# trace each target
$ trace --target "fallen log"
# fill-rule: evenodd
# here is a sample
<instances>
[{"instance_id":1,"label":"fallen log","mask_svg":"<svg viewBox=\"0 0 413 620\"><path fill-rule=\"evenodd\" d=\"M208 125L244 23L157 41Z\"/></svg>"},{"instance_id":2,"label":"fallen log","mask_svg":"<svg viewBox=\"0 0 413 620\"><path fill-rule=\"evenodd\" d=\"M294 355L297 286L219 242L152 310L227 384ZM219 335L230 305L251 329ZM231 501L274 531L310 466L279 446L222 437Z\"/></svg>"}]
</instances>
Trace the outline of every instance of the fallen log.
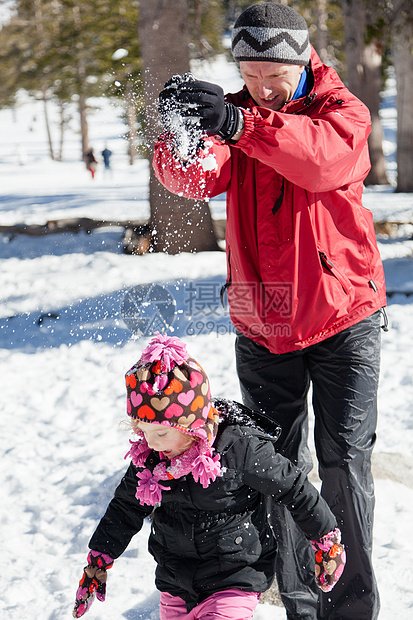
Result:
<instances>
[{"instance_id":1,"label":"fallen log","mask_svg":"<svg viewBox=\"0 0 413 620\"><path fill-rule=\"evenodd\" d=\"M109 227L119 227L123 228L132 227L137 227L146 224L146 222L129 220L125 221L109 220L97 220L85 217L76 217L74 218L64 218L47 221L44 225L28 224L0 225L0 233L12 235L23 234L37 236L60 233L78 233L82 231L90 234L94 229Z\"/></svg>"},{"instance_id":2,"label":"fallen log","mask_svg":"<svg viewBox=\"0 0 413 620\"><path fill-rule=\"evenodd\" d=\"M148 237L150 234L150 225L147 221L139 220L98 220L86 217L74 217L51 220L42 225L34 224L26 224L0 225L0 233L13 236L20 234L35 236L63 233L75 233L84 232L88 234L99 228L109 228L117 227L125 229L126 244L131 249L136 240L143 236ZM409 225L412 226L413 222L407 222L383 220L374 222L374 227L376 234L382 234L393 238L397 236L398 230L401 226ZM213 220L214 229L217 240L220 241L225 239L226 219ZM136 253L130 250L129 253Z\"/></svg>"},{"instance_id":3,"label":"fallen log","mask_svg":"<svg viewBox=\"0 0 413 620\"><path fill-rule=\"evenodd\" d=\"M86 217L74 217L51 220L42 225L34 224L26 224L0 225L0 233L5 234L12 238L19 235L39 236L62 233L71 233L77 234L84 231L87 234L92 234L93 230L105 228L124 228L122 240L124 252L128 254L136 254L140 255L148 252L151 244L152 230L149 222L140 220L98 220ZM217 240L224 240L226 220L217 220L213 222Z\"/></svg>"},{"instance_id":4,"label":"fallen log","mask_svg":"<svg viewBox=\"0 0 413 620\"><path fill-rule=\"evenodd\" d=\"M108 227L137 228L149 226L148 221L136 220L100 220L84 217L79 217L75 218L63 218L54 220L50 220L41 225L33 224L26 224L0 225L0 233L12 235L21 234L36 236L68 232L73 233L85 232L89 234L95 229ZM219 241L225 239L225 230L226 220L213 220L214 230Z\"/></svg>"},{"instance_id":5,"label":"fallen log","mask_svg":"<svg viewBox=\"0 0 413 620\"><path fill-rule=\"evenodd\" d=\"M373 222L376 235L379 234L385 235L391 238L397 237L398 233L398 229L403 226L409 225L413 225L413 222L390 221L386 220L378 221Z\"/></svg>"}]
</instances>

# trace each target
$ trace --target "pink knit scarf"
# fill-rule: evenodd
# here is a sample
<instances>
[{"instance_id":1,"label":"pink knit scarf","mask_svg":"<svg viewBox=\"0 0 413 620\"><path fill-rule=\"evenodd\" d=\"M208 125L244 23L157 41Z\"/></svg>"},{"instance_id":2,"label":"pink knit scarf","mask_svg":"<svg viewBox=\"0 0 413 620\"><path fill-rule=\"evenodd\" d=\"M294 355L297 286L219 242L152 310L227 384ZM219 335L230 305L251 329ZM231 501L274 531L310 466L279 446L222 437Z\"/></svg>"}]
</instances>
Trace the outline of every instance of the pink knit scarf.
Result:
<instances>
[{"instance_id":1,"label":"pink knit scarf","mask_svg":"<svg viewBox=\"0 0 413 620\"><path fill-rule=\"evenodd\" d=\"M159 483L160 480L169 480L179 478L191 473L196 483L200 482L204 489L220 475L220 454L212 456L213 450L201 440L193 443L190 448L180 455L169 460L163 460L156 466L152 472L147 468L137 474L139 480L135 496L141 504L154 505L160 502L162 498L162 491L171 489ZM134 465L139 468L145 467L146 460L152 451L143 436L137 441L130 440L131 447L125 457L130 457ZM164 456L161 451L159 454L162 460Z\"/></svg>"}]
</instances>

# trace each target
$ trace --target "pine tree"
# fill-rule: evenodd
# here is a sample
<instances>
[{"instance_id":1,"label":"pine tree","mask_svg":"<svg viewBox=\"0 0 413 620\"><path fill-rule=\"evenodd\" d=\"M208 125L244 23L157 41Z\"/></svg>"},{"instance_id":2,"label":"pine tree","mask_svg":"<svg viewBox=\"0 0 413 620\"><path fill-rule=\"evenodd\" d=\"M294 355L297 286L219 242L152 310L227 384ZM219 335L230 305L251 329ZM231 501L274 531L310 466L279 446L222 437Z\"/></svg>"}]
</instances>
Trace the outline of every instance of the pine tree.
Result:
<instances>
[{"instance_id":1,"label":"pine tree","mask_svg":"<svg viewBox=\"0 0 413 620\"><path fill-rule=\"evenodd\" d=\"M139 47L137 39L137 1L119 0L112 2L105 0L22 0L16 0L14 17L0 32L0 60L5 68L6 78L0 87L0 101L3 105L9 103L20 88L24 88L31 94L42 97L46 104L48 99L54 98L64 110L64 103L78 99L82 139L82 155L88 147L87 98L107 92L116 82L130 81L136 89L140 70ZM124 64L114 68L113 54L117 49L128 46L128 67L126 72ZM112 87L111 94L115 95L119 91Z\"/></svg>"}]
</instances>

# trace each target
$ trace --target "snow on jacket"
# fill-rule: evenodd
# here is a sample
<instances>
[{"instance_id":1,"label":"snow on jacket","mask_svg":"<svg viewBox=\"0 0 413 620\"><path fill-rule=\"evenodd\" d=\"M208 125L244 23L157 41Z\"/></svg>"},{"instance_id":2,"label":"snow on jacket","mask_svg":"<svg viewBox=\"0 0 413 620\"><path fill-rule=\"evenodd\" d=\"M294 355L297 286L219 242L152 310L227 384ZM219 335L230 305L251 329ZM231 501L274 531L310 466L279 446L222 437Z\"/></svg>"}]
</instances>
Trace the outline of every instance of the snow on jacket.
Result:
<instances>
[{"instance_id":1,"label":"snow on jacket","mask_svg":"<svg viewBox=\"0 0 413 620\"><path fill-rule=\"evenodd\" d=\"M275 450L276 437L270 435L275 423L262 413L252 412L242 405L221 399L216 399L213 406L220 412L220 424L214 446L221 459L221 475L205 489L190 476L165 482L171 489L162 493L162 502L153 512L149 548L157 563L156 574L156 585L158 589L183 598L189 610L212 593L233 587L248 591L264 592L273 581L276 546L275 538L267 520L266 498L271 495L288 508L296 522L309 539L317 539L336 527L336 520L325 502L309 482L305 474ZM122 554L132 538L141 528L145 519L154 508L140 504L135 497L138 469L131 463L89 544L90 548L106 553L115 558ZM152 451L144 466L153 469L159 462L159 453Z\"/></svg>"},{"instance_id":2,"label":"snow on jacket","mask_svg":"<svg viewBox=\"0 0 413 620\"><path fill-rule=\"evenodd\" d=\"M224 143L216 137L208 137L194 161L183 164L175 155L168 135L161 136L156 144L153 163L157 178L169 190L185 197L207 199L227 191L227 217L226 246L228 269L227 290L232 322L245 335L276 353L298 350L325 339L360 321L386 305L384 274L375 236L371 212L362 206L363 181L370 168L367 140L370 130L370 117L367 108L345 88L335 71L322 63L313 49L309 79L314 84L308 94L287 104L279 112L256 106L245 87L240 93L227 95L227 100L244 109L245 131L236 144Z\"/></svg>"}]
</instances>

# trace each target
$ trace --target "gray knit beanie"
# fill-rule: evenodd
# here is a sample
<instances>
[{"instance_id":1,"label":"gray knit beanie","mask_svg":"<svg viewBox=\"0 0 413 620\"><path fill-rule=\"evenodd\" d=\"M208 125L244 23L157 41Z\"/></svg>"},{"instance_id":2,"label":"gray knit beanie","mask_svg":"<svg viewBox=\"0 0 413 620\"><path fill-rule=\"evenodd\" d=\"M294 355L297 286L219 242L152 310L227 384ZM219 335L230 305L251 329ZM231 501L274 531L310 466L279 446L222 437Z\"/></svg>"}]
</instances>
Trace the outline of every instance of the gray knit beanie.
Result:
<instances>
[{"instance_id":1,"label":"gray knit beanie","mask_svg":"<svg viewBox=\"0 0 413 620\"><path fill-rule=\"evenodd\" d=\"M308 27L304 18L293 9L285 5L271 2L265 2L253 5L246 9L240 16L235 23L232 35L232 53L236 61L269 61L288 64L309 65L311 51L310 47Z\"/></svg>"}]
</instances>

